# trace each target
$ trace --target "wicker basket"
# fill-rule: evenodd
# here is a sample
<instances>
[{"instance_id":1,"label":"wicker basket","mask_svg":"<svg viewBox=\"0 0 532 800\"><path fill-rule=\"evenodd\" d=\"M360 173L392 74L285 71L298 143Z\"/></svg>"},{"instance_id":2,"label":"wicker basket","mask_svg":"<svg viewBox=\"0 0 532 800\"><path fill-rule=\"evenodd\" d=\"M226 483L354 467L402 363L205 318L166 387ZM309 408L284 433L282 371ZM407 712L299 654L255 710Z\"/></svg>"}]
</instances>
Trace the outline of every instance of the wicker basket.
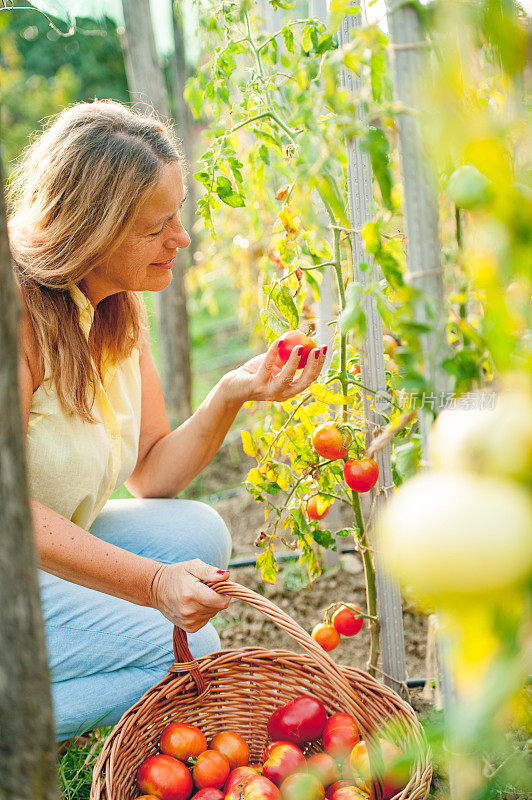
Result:
<instances>
[{"instance_id":1,"label":"wicker basket","mask_svg":"<svg viewBox=\"0 0 532 800\"><path fill-rule=\"evenodd\" d=\"M250 746L250 762L260 762L267 739L267 721L274 710L300 694L311 694L321 701L329 714L340 711L351 713L357 721L362 738L370 738L376 729L393 719L396 743L401 747L414 747L418 755L408 786L396 796L398 800L422 800L428 796L432 775L428 749L422 729L412 708L393 691L359 669L337 665L313 639L289 616L265 598L238 584L226 581L209 584L219 593L243 600L272 620L304 649L305 656L286 651L251 647L215 652L196 661L191 658L185 632L174 628L174 649L176 660L165 677L145 693L122 717L108 737L94 767L90 800L134 800L140 794L135 781L137 769L147 757L157 752L161 732L169 722L178 721L198 725L209 740L221 729L231 729L243 736ZM375 783L371 795L380 800L381 784ZM309 744L308 752L319 752L322 746L318 742Z\"/></svg>"}]
</instances>

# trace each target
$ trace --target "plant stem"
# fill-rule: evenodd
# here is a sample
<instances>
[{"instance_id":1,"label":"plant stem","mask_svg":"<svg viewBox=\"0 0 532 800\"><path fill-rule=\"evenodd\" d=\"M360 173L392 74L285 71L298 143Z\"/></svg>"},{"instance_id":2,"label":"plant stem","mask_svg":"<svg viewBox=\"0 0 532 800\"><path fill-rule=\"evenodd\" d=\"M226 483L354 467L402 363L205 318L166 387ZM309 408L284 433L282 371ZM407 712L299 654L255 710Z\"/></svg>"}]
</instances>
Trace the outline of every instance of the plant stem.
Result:
<instances>
[{"instance_id":1,"label":"plant stem","mask_svg":"<svg viewBox=\"0 0 532 800\"><path fill-rule=\"evenodd\" d=\"M376 591L375 572L365 528L361 509L359 496L357 492L352 491L352 504L359 531L358 543L361 545L361 553L364 567L368 613L373 619L369 619L370 645L370 653L368 663L368 670L369 674L375 677L378 661L380 649L380 625L377 613L377 598Z\"/></svg>"}]
</instances>

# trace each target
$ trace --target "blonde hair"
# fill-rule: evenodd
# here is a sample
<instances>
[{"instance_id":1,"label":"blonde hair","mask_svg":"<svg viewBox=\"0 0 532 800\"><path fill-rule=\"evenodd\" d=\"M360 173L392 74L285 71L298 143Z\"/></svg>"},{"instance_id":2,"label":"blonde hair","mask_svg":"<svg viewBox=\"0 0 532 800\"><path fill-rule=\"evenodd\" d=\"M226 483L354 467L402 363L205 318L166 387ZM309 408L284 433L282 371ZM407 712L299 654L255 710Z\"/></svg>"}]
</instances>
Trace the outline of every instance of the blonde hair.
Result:
<instances>
[{"instance_id":1,"label":"blonde hair","mask_svg":"<svg viewBox=\"0 0 532 800\"><path fill-rule=\"evenodd\" d=\"M55 382L60 400L67 411L95 423L91 413L97 379L101 379L103 361L117 362L129 356L146 327L146 314L141 294L133 292L118 292L99 302L95 310L94 322L87 342L79 325L79 313L68 289L80 282L103 257L109 255L122 243L130 228L138 207L158 180L162 165L176 161L184 166L179 144L170 127L154 117L135 112L111 99L71 105L54 117L24 152L10 178L8 189L8 227L16 281L42 356L50 364L50 378Z\"/></svg>"}]
</instances>

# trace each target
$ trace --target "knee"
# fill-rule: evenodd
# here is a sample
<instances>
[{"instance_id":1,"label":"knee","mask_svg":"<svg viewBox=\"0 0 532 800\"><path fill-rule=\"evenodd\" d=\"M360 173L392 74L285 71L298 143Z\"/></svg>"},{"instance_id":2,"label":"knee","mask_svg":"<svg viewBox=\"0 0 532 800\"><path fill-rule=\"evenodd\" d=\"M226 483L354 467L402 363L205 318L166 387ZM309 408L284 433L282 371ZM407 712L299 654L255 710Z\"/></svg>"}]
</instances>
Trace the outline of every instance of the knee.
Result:
<instances>
[{"instance_id":1,"label":"knee","mask_svg":"<svg viewBox=\"0 0 532 800\"><path fill-rule=\"evenodd\" d=\"M230 532L225 522L216 510L204 503L197 501L190 501L194 506L194 514L197 524L197 540L198 558L218 568L227 568L230 559L232 548L232 540Z\"/></svg>"}]
</instances>

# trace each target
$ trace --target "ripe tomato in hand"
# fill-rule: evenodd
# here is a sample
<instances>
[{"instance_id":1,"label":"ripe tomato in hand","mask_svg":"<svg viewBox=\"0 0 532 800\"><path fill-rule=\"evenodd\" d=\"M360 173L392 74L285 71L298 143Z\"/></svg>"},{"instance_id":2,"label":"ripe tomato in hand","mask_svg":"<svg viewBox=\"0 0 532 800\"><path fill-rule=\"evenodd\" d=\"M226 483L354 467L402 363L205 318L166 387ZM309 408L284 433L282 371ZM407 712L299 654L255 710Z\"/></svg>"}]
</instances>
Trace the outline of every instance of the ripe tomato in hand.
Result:
<instances>
[{"instance_id":1,"label":"ripe tomato in hand","mask_svg":"<svg viewBox=\"0 0 532 800\"><path fill-rule=\"evenodd\" d=\"M356 459L348 460L344 465L344 478L348 486L355 491L360 492L367 492L376 484L379 474L379 469L377 463L372 459L365 458L361 459Z\"/></svg>"},{"instance_id":2,"label":"ripe tomato in hand","mask_svg":"<svg viewBox=\"0 0 532 800\"><path fill-rule=\"evenodd\" d=\"M306 506L306 510L309 518L314 520L318 520L323 518L327 515L329 511L331 506L327 506L323 511L320 511L319 502L319 495L314 495L307 501Z\"/></svg>"},{"instance_id":3,"label":"ripe tomato in hand","mask_svg":"<svg viewBox=\"0 0 532 800\"><path fill-rule=\"evenodd\" d=\"M210 750L215 750L226 756L229 762L231 770L247 765L249 761L249 747L243 738L238 734L232 731L222 731L214 737L209 746Z\"/></svg>"},{"instance_id":4,"label":"ripe tomato in hand","mask_svg":"<svg viewBox=\"0 0 532 800\"><path fill-rule=\"evenodd\" d=\"M309 695L301 695L273 712L268 722L267 727L268 736L272 739L283 739L298 745L302 745L319 737L323 730L327 714L324 705L315 698Z\"/></svg>"},{"instance_id":5,"label":"ripe tomato in hand","mask_svg":"<svg viewBox=\"0 0 532 800\"><path fill-rule=\"evenodd\" d=\"M328 459L336 459L343 458L347 455L351 437L343 433L335 423L325 423L314 430L312 441L313 446L317 453L321 456Z\"/></svg>"},{"instance_id":6,"label":"ripe tomato in hand","mask_svg":"<svg viewBox=\"0 0 532 800\"><path fill-rule=\"evenodd\" d=\"M169 755L163 754L158 754L149 757L141 764L137 772L136 780L139 787L143 792L156 795L161 800L188 800L192 792L192 779L188 768L180 761Z\"/></svg>"},{"instance_id":7,"label":"ripe tomato in hand","mask_svg":"<svg viewBox=\"0 0 532 800\"><path fill-rule=\"evenodd\" d=\"M210 787L219 788L223 786L227 779L231 770L227 757L221 753L214 750L205 750L198 758L193 768L192 776L198 789Z\"/></svg>"},{"instance_id":8,"label":"ripe tomato in hand","mask_svg":"<svg viewBox=\"0 0 532 800\"><path fill-rule=\"evenodd\" d=\"M182 723L171 723L163 729L160 741L160 748L162 753L170 755L182 761L186 762L190 757L197 758L203 751L207 750L207 741L204 735L199 728L190 724Z\"/></svg>"},{"instance_id":9,"label":"ripe tomato in hand","mask_svg":"<svg viewBox=\"0 0 532 800\"><path fill-rule=\"evenodd\" d=\"M311 633L312 638L326 651L328 652L336 648L340 642L340 635L333 625L328 625L325 623L318 623L313 629Z\"/></svg>"},{"instance_id":10,"label":"ripe tomato in hand","mask_svg":"<svg viewBox=\"0 0 532 800\"><path fill-rule=\"evenodd\" d=\"M296 773L285 778L280 788L281 796L282 800L324 800L325 793L323 786L317 778L312 774Z\"/></svg>"},{"instance_id":11,"label":"ripe tomato in hand","mask_svg":"<svg viewBox=\"0 0 532 800\"><path fill-rule=\"evenodd\" d=\"M325 788L339 780L339 771L335 760L329 755L325 753L316 753L309 757L307 763L308 772L316 776Z\"/></svg>"},{"instance_id":12,"label":"ripe tomato in hand","mask_svg":"<svg viewBox=\"0 0 532 800\"><path fill-rule=\"evenodd\" d=\"M325 752L338 761L343 759L350 754L354 745L358 742L360 738L356 721L352 715L340 712L330 716L325 723L323 734L323 744ZM350 776L346 774L343 778L349 778Z\"/></svg>"},{"instance_id":13,"label":"ripe tomato in hand","mask_svg":"<svg viewBox=\"0 0 532 800\"><path fill-rule=\"evenodd\" d=\"M303 348L299 360L298 369L302 368L306 365L308 357L312 349L317 347L316 342L312 339L304 334L300 331L288 331L280 337L278 347L278 356L283 364L287 363L294 348L301 346Z\"/></svg>"},{"instance_id":14,"label":"ripe tomato in hand","mask_svg":"<svg viewBox=\"0 0 532 800\"><path fill-rule=\"evenodd\" d=\"M353 636L360 632L364 622L363 617L359 616L354 610L346 606L342 606L333 613L332 622L335 628L341 635L348 636Z\"/></svg>"}]
</instances>

